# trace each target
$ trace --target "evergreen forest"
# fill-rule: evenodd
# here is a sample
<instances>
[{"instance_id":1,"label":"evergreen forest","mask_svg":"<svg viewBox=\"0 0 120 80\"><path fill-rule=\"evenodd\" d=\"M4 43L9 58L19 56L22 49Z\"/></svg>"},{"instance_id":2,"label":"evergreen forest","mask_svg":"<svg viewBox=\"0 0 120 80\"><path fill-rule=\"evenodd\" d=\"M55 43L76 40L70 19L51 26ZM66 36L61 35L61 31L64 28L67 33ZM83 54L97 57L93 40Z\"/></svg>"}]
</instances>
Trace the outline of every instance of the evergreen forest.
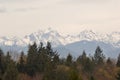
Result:
<instances>
[{"instance_id":1,"label":"evergreen forest","mask_svg":"<svg viewBox=\"0 0 120 80\"><path fill-rule=\"evenodd\" d=\"M66 58L61 58L59 53L58 52L53 50L52 47L51 43L49 42L45 45L44 46L42 42L38 45L35 43L31 45L28 46L28 51L26 55L24 52L21 52L19 57L17 60L13 59L10 52L4 53L1 48L0 51L0 80L120 80L120 56L119 54L117 59L113 59L109 57L106 57L103 53L103 51L100 46L97 46L95 51L94 54L95 55L87 55L87 54L83 49L83 53L79 53L81 54L76 58L70 54L72 54L73 53L69 53L67 57L66 55Z\"/></svg>"}]
</instances>

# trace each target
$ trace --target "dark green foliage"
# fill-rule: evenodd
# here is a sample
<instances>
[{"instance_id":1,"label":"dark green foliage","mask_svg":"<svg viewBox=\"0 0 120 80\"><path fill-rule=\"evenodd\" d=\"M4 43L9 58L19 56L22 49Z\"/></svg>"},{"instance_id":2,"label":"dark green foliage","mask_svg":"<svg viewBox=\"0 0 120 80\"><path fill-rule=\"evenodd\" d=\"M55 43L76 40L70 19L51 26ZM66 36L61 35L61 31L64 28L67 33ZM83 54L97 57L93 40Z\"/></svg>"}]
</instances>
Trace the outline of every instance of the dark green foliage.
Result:
<instances>
[{"instance_id":1,"label":"dark green foliage","mask_svg":"<svg viewBox=\"0 0 120 80\"><path fill-rule=\"evenodd\" d=\"M120 54L119 54L116 66L119 67L120 67Z\"/></svg>"},{"instance_id":2,"label":"dark green foliage","mask_svg":"<svg viewBox=\"0 0 120 80\"><path fill-rule=\"evenodd\" d=\"M4 58L4 67L5 71L3 77L2 76L3 80L9 80L7 79L12 80L17 80L18 78L18 72L15 62L12 60L9 52L7 52L7 54Z\"/></svg>"},{"instance_id":3,"label":"dark green foliage","mask_svg":"<svg viewBox=\"0 0 120 80\"><path fill-rule=\"evenodd\" d=\"M44 79L42 80L79 80L79 76L77 71L73 69L67 70L67 71L63 69L65 68L62 69L56 69L46 73L44 76Z\"/></svg>"},{"instance_id":4,"label":"dark green foliage","mask_svg":"<svg viewBox=\"0 0 120 80\"><path fill-rule=\"evenodd\" d=\"M25 63L24 56L24 52L21 52L20 59L19 58L19 63L17 65L18 71L21 73L25 73Z\"/></svg>"},{"instance_id":5,"label":"dark green foliage","mask_svg":"<svg viewBox=\"0 0 120 80\"><path fill-rule=\"evenodd\" d=\"M92 73L92 72L94 68L94 63L90 58L86 56L86 52L84 50L82 54L83 55L80 55L77 59L77 63L82 65L82 70L83 72Z\"/></svg>"},{"instance_id":6,"label":"dark green foliage","mask_svg":"<svg viewBox=\"0 0 120 80\"><path fill-rule=\"evenodd\" d=\"M104 56L102 52L103 52L99 46L98 46L95 51L94 58L95 65L96 64L100 64L99 65L103 63L104 63L105 56Z\"/></svg>"},{"instance_id":7,"label":"dark green foliage","mask_svg":"<svg viewBox=\"0 0 120 80\"><path fill-rule=\"evenodd\" d=\"M39 57L38 60L38 67L39 67L38 71L40 72L44 72L45 70L46 62L48 62L47 56L43 53L43 52L39 54L38 57ZM43 48L43 50L44 50L44 49Z\"/></svg>"},{"instance_id":8,"label":"dark green foliage","mask_svg":"<svg viewBox=\"0 0 120 80\"><path fill-rule=\"evenodd\" d=\"M60 69L60 70L51 71L46 73L44 76L43 80L69 80L68 72L65 71Z\"/></svg>"},{"instance_id":9,"label":"dark green foliage","mask_svg":"<svg viewBox=\"0 0 120 80\"><path fill-rule=\"evenodd\" d=\"M11 57L10 52L7 52L7 55L5 57L6 61L5 59L6 63L9 63L11 61Z\"/></svg>"},{"instance_id":10,"label":"dark green foliage","mask_svg":"<svg viewBox=\"0 0 120 80\"><path fill-rule=\"evenodd\" d=\"M4 54L1 48L0 51L0 57Z\"/></svg>"},{"instance_id":11,"label":"dark green foliage","mask_svg":"<svg viewBox=\"0 0 120 80\"><path fill-rule=\"evenodd\" d=\"M46 47L43 47L43 43L40 43L40 48L39 46L37 59L36 63L37 61L38 70L39 72L43 72L48 70L48 67L49 69L51 65L54 69L55 67L59 61L59 57L56 53L56 52L53 51L50 43L48 42Z\"/></svg>"},{"instance_id":12,"label":"dark green foliage","mask_svg":"<svg viewBox=\"0 0 120 80\"><path fill-rule=\"evenodd\" d=\"M61 65L65 65L66 63L66 59L64 58L60 58L59 62L60 64Z\"/></svg>"},{"instance_id":13,"label":"dark green foliage","mask_svg":"<svg viewBox=\"0 0 120 80\"><path fill-rule=\"evenodd\" d=\"M91 75L90 80L95 80L93 76L92 77Z\"/></svg>"},{"instance_id":14,"label":"dark green foliage","mask_svg":"<svg viewBox=\"0 0 120 80\"><path fill-rule=\"evenodd\" d=\"M66 65L69 66L73 65L72 64L72 59L73 59L71 54L68 54L66 61Z\"/></svg>"},{"instance_id":15,"label":"dark green foliage","mask_svg":"<svg viewBox=\"0 0 120 80\"><path fill-rule=\"evenodd\" d=\"M107 64L112 65L113 64L110 58L108 58L106 62Z\"/></svg>"},{"instance_id":16,"label":"dark green foliage","mask_svg":"<svg viewBox=\"0 0 120 80\"><path fill-rule=\"evenodd\" d=\"M59 56L57 52L52 49L50 42L48 42L46 46L43 46L43 45L42 41L38 47L36 43L32 44L34 45L29 45L28 53L25 57L24 52L21 52L21 54L19 60L20 61L14 61L11 57L9 52L7 52L7 56L6 54L5 56L1 49L0 52L0 80L18 80L18 76L20 80L97 80L95 79L102 80L114 80L115 76L114 78L116 71L120 68L115 68L115 66L109 67L109 65L114 64L109 57L108 60L107 58L106 64L101 64L105 62L105 57L102 53L102 51L100 47L98 46L96 49L94 56L91 57L87 56L85 51L83 51L82 55L79 56L76 61L74 59L73 61L73 56L70 54L68 54L67 58L59 58ZM119 67L120 67L120 54L116 65ZM120 72L118 72L117 75L116 79L119 80L120 80ZM21 76L26 78L24 78L20 79ZM100 79L96 78L99 77L100 77ZM102 65L104 66L101 66Z\"/></svg>"},{"instance_id":17,"label":"dark green foliage","mask_svg":"<svg viewBox=\"0 0 120 80\"><path fill-rule=\"evenodd\" d=\"M61 70L60 72L60 70L56 72L56 75L54 80L69 80L68 73L64 71Z\"/></svg>"},{"instance_id":18,"label":"dark green foliage","mask_svg":"<svg viewBox=\"0 0 120 80\"><path fill-rule=\"evenodd\" d=\"M71 69L68 74L69 74L69 80L79 80L79 76L76 70L72 69Z\"/></svg>"},{"instance_id":19,"label":"dark green foliage","mask_svg":"<svg viewBox=\"0 0 120 80\"><path fill-rule=\"evenodd\" d=\"M120 71L118 71L116 78L116 80L120 80Z\"/></svg>"},{"instance_id":20,"label":"dark green foliage","mask_svg":"<svg viewBox=\"0 0 120 80\"><path fill-rule=\"evenodd\" d=\"M36 66L35 66L31 64L27 64L26 67L26 71L29 76L33 77L35 74L36 70Z\"/></svg>"},{"instance_id":21,"label":"dark green foliage","mask_svg":"<svg viewBox=\"0 0 120 80\"><path fill-rule=\"evenodd\" d=\"M88 58L86 58L86 60L83 66L83 71L84 71L91 74L94 69L94 65L93 61L92 61Z\"/></svg>"},{"instance_id":22,"label":"dark green foliage","mask_svg":"<svg viewBox=\"0 0 120 80\"><path fill-rule=\"evenodd\" d=\"M38 54L42 53L43 48L43 44L44 43L40 42L40 46L38 48Z\"/></svg>"},{"instance_id":23,"label":"dark green foliage","mask_svg":"<svg viewBox=\"0 0 120 80\"><path fill-rule=\"evenodd\" d=\"M3 56L4 58L3 54L4 54L2 50L0 48L0 72L3 72Z\"/></svg>"},{"instance_id":24,"label":"dark green foliage","mask_svg":"<svg viewBox=\"0 0 120 80\"><path fill-rule=\"evenodd\" d=\"M50 42L47 42L46 49L47 54L51 57L55 56L54 55L54 53L52 49L51 44Z\"/></svg>"},{"instance_id":25,"label":"dark green foliage","mask_svg":"<svg viewBox=\"0 0 120 80\"><path fill-rule=\"evenodd\" d=\"M6 71L7 67L11 61L13 61L11 58L10 53L8 51L7 54L4 58L4 71L5 69Z\"/></svg>"},{"instance_id":26,"label":"dark green foliage","mask_svg":"<svg viewBox=\"0 0 120 80\"><path fill-rule=\"evenodd\" d=\"M49 41L46 46L47 47L43 47L43 43L40 43L40 45L38 48L35 42L34 44L29 46L28 54L27 59L26 67L28 75L33 76L34 76L36 72L40 72L40 73L49 70L47 69L52 69L49 67L53 66L51 67L55 68L55 65L59 62L59 58L56 53L56 52L53 51L51 45Z\"/></svg>"},{"instance_id":27,"label":"dark green foliage","mask_svg":"<svg viewBox=\"0 0 120 80\"><path fill-rule=\"evenodd\" d=\"M26 68L28 75L33 76L34 76L36 71L37 71L37 61L36 63L37 59L37 55L38 57L37 52L38 54L37 49L37 44L35 42L34 44L29 46L28 53L27 61Z\"/></svg>"},{"instance_id":28,"label":"dark green foliage","mask_svg":"<svg viewBox=\"0 0 120 80\"><path fill-rule=\"evenodd\" d=\"M27 62L29 64L34 64L35 60L36 62L37 50L37 44L35 42L33 45L29 45L28 53Z\"/></svg>"},{"instance_id":29,"label":"dark green foliage","mask_svg":"<svg viewBox=\"0 0 120 80\"><path fill-rule=\"evenodd\" d=\"M3 62L4 54L2 50L0 48L0 79L1 79L4 72L4 66Z\"/></svg>"},{"instance_id":30,"label":"dark green foliage","mask_svg":"<svg viewBox=\"0 0 120 80\"><path fill-rule=\"evenodd\" d=\"M83 65L85 64L87 58L86 53L87 52L83 51L82 55L81 55L77 58L77 62Z\"/></svg>"},{"instance_id":31,"label":"dark green foliage","mask_svg":"<svg viewBox=\"0 0 120 80\"><path fill-rule=\"evenodd\" d=\"M43 43L41 42L39 47L38 48L37 61L36 61L38 69L38 72L41 72L39 73L44 72L46 64L46 63L48 60L47 61L48 56L46 54L46 50L44 46L43 48Z\"/></svg>"},{"instance_id":32,"label":"dark green foliage","mask_svg":"<svg viewBox=\"0 0 120 80\"><path fill-rule=\"evenodd\" d=\"M3 80L18 80L18 72L16 66L14 62L10 62L8 65L4 75L3 76Z\"/></svg>"},{"instance_id":33,"label":"dark green foliage","mask_svg":"<svg viewBox=\"0 0 120 80\"><path fill-rule=\"evenodd\" d=\"M53 58L53 61L52 62L54 67L56 67L60 62L59 55L57 54L55 54Z\"/></svg>"}]
</instances>

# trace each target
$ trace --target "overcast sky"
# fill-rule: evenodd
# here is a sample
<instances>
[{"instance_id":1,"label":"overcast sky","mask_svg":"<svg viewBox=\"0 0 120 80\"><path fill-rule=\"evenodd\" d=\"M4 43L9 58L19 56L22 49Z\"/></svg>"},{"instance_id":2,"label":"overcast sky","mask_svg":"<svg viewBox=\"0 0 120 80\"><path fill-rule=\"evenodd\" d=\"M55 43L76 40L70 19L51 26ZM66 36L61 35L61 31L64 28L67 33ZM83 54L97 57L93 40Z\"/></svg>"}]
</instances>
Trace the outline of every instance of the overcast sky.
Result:
<instances>
[{"instance_id":1,"label":"overcast sky","mask_svg":"<svg viewBox=\"0 0 120 80\"><path fill-rule=\"evenodd\" d=\"M120 0L0 0L0 36L22 36L29 33L34 32L38 30L43 29L50 27L59 31L66 34L67 33L77 33L82 30L87 29L93 29L91 30L107 33L114 31L120 31Z\"/></svg>"}]
</instances>

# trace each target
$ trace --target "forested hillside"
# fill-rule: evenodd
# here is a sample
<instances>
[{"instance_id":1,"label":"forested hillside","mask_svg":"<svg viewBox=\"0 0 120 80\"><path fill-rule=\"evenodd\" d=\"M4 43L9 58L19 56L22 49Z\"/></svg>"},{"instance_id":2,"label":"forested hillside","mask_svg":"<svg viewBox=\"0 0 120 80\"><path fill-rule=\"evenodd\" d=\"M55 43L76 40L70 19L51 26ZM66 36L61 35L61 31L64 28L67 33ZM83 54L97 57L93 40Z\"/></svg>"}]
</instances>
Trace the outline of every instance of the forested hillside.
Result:
<instances>
[{"instance_id":1,"label":"forested hillside","mask_svg":"<svg viewBox=\"0 0 120 80\"><path fill-rule=\"evenodd\" d=\"M39 80L120 80L120 56L119 54L118 59L105 58L107 57L101 52L103 52L99 45L95 51L93 56L89 55L90 56L85 55L87 54L84 50L81 56L80 54L77 58L74 58L70 52L66 58L61 58L58 52L53 50L51 46L50 42L48 42L47 45L43 45L43 43L40 43L39 47L35 42L33 45L29 45L29 46L27 54L26 56L23 51L19 57L19 59L15 60L10 57L12 57L10 53L11 52L4 53L0 48L0 80Z\"/></svg>"}]
</instances>

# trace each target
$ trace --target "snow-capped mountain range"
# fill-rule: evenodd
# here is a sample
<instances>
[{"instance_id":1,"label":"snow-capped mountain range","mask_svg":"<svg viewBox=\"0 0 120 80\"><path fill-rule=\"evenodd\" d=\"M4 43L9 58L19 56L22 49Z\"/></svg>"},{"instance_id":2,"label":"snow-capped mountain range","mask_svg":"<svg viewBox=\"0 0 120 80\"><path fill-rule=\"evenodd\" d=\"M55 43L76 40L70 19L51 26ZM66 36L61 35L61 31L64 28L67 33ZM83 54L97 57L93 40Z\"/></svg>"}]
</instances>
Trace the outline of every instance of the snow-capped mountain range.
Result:
<instances>
[{"instance_id":1,"label":"snow-capped mountain range","mask_svg":"<svg viewBox=\"0 0 120 80\"><path fill-rule=\"evenodd\" d=\"M34 42L38 43L39 44L41 42L43 42L45 45L47 41L50 41L52 43L53 47L56 47L60 45L65 45L79 41L85 40L89 41L93 41L93 40L97 41L101 41L102 42L111 44L115 47L120 47L120 32L113 32L109 34L103 34L95 32L94 32L91 30L86 30L82 31L78 34L74 35L63 35L60 33L59 33L56 31L50 28L48 28L48 29L44 31L42 30L40 30L29 35L27 35L22 38L17 37L13 37L9 38L10 37L0 37L0 45L3 46L14 46L12 45L21 46L26 46L33 43Z\"/></svg>"},{"instance_id":2,"label":"snow-capped mountain range","mask_svg":"<svg viewBox=\"0 0 120 80\"><path fill-rule=\"evenodd\" d=\"M61 46L64 47L62 46L67 46L67 45L82 41L90 41L88 42L93 41L102 42L106 44L108 44L115 48L120 48L120 32L113 32L109 34L104 34L92 31L93 30L87 30L79 31L81 32L75 35L68 35L62 34L58 32L57 31L50 28L46 29L48 30L40 30L29 35L24 36L23 38L15 37L10 38L8 37L0 37L0 46L5 50L7 46L7 50L16 48L17 47L19 51L20 49L18 48L25 49L23 48L29 46L27 45L34 43L32 42L36 42L38 44L41 42L43 42L45 45L47 41L51 42L53 47L56 48L57 46L57 48Z\"/></svg>"}]
</instances>

